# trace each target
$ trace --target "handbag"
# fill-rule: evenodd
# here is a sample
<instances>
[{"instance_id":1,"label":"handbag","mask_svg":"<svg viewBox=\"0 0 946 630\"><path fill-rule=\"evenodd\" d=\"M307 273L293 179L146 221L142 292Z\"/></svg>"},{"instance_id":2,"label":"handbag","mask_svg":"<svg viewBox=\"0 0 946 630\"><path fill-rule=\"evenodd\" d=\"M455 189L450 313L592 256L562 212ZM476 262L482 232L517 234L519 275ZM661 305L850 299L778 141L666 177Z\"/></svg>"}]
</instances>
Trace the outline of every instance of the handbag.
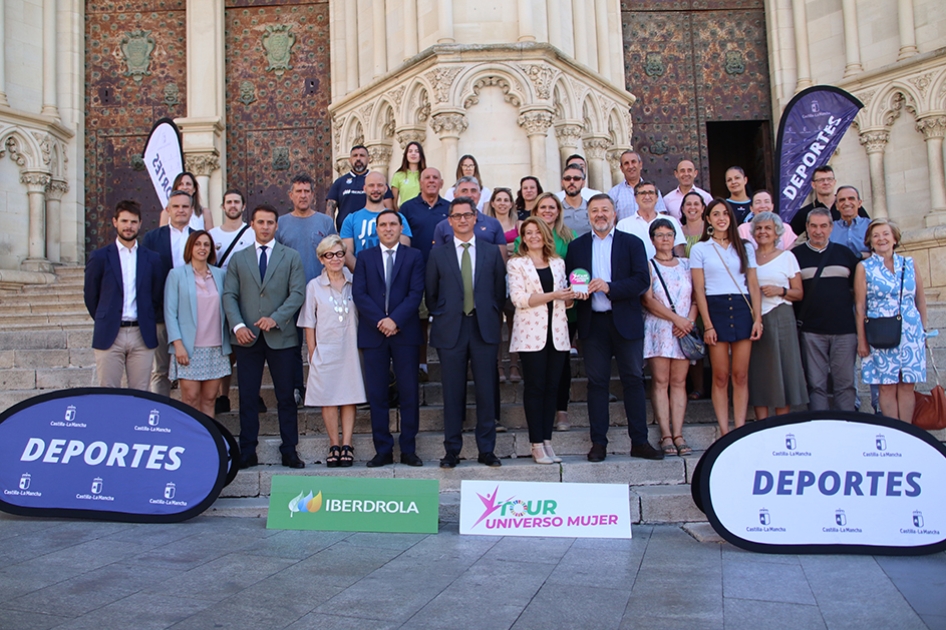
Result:
<instances>
[{"instance_id":1,"label":"handbag","mask_svg":"<svg viewBox=\"0 0 946 630\"><path fill-rule=\"evenodd\" d=\"M694 326L692 330L686 335L677 339L682 352L687 359L693 361L700 360L704 358L706 354L706 349L705 344L696 326ZM667 287L657 267L655 262L652 266L656 275L662 286L667 297L670 309L676 313L674 304Z\"/></svg>"},{"instance_id":2,"label":"handbag","mask_svg":"<svg viewBox=\"0 0 946 630\"><path fill-rule=\"evenodd\" d=\"M904 278L906 263L906 259L903 259L898 306L898 312L895 316L885 317L865 318L864 326L866 339L869 345L876 349L886 349L895 348L900 345L902 328L902 318L901 313Z\"/></svg>"},{"instance_id":3,"label":"handbag","mask_svg":"<svg viewBox=\"0 0 946 630\"><path fill-rule=\"evenodd\" d=\"M946 428L946 393L941 385L939 376L932 350L930 350L930 358L936 377L936 384L928 395L915 390L915 405L912 422L916 427L926 430L937 430Z\"/></svg>"}]
</instances>

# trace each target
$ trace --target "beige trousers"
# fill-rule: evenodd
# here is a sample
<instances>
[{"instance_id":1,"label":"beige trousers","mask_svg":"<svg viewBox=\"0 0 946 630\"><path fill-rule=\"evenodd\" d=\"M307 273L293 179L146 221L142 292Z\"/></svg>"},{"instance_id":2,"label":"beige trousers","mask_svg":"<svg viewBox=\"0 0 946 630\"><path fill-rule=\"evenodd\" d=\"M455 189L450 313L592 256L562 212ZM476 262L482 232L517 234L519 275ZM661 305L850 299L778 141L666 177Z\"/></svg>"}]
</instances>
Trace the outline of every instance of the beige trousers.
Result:
<instances>
[{"instance_id":1,"label":"beige trousers","mask_svg":"<svg viewBox=\"0 0 946 630\"><path fill-rule=\"evenodd\" d=\"M153 368L150 380L150 392L166 396L170 396L170 381L168 377L170 359L170 355L168 349L168 338L166 326L163 322L156 324L157 339L158 344L154 352Z\"/></svg>"},{"instance_id":2,"label":"beige trousers","mask_svg":"<svg viewBox=\"0 0 946 630\"><path fill-rule=\"evenodd\" d=\"M127 374L128 388L148 391L154 354L156 350L147 348L138 327L122 327L112 346L106 350L94 350L99 387L122 388L122 378Z\"/></svg>"}]
</instances>

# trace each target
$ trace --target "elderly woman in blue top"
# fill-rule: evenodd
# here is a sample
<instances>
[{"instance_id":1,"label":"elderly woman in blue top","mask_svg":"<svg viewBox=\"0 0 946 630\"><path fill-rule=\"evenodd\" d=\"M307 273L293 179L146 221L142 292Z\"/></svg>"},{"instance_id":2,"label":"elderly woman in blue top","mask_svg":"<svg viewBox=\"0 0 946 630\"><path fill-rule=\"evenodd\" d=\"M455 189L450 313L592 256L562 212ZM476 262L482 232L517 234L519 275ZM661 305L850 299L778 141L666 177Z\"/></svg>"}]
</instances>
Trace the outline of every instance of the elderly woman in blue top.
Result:
<instances>
[{"instance_id":1,"label":"elderly woman in blue top","mask_svg":"<svg viewBox=\"0 0 946 630\"><path fill-rule=\"evenodd\" d=\"M169 378L179 380L183 402L209 416L214 417L214 405L221 379L231 372L228 355L231 351L221 297L224 283L224 271L216 266L216 254L213 240L207 231L201 230L190 234L184 249L184 266L175 268L169 273L165 287L164 309L171 357Z\"/></svg>"}]
</instances>

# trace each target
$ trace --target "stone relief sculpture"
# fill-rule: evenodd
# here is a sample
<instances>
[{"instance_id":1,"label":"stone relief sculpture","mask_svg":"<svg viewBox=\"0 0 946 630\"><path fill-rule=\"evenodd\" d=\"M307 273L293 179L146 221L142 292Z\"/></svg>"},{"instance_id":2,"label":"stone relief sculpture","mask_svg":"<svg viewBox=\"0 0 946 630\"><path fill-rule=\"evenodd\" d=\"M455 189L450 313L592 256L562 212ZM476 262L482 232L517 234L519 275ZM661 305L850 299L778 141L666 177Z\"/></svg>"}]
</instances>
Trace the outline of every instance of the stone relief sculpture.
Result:
<instances>
[{"instance_id":1,"label":"stone relief sculpture","mask_svg":"<svg viewBox=\"0 0 946 630\"><path fill-rule=\"evenodd\" d=\"M266 54L267 64L266 71L273 70L277 76L281 76L285 71L293 67L290 63L291 49L296 40L295 35L291 33L291 25L285 24L283 25L266 25L266 31L262 36L262 44Z\"/></svg>"},{"instance_id":2,"label":"stone relief sculpture","mask_svg":"<svg viewBox=\"0 0 946 630\"><path fill-rule=\"evenodd\" d=\"M122 53L127 69L123 76L131 76L136 82L140 82L144 76L152 74L149 69L151 56L156 46L156 42L149 31L139 29L126 34L120 43L119 47Z\"/></svg>"}]
</instances>

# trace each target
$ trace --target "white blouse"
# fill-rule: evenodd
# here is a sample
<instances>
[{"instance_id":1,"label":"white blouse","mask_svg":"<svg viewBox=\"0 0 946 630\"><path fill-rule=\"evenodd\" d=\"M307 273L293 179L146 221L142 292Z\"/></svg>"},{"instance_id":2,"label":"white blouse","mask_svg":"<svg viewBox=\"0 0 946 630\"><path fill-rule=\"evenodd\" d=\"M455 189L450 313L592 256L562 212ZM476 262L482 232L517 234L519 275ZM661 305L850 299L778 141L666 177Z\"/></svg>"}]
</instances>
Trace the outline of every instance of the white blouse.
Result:
<instances>
[{"instance_id":1,"label":"white blouse","mask_svg":"<svg viewBox=\"0 0 946 630\"><path fill-rule=\"evenodd\" d=\"M789 289L791 279L800 272L800 267L793 253L783 250L778 256L768 262L757 267L758 282L760 286L772 285ZM780 296L768 297L762 294L762 315L766 314L781 304L791 304L788 300Z\"/></svg>"},{"instance_id":2,"label":"white blouse","mask_svg":"<svg viewBox=\"0 0 946 630\"><path fill-rule=\"evenodd\" d=\"M740 262L738 254L731 243L725 250L711 239L693 245L690 252L690 263L691 269L702 269L704 274L705 295L725 295L737 293L748 294L748 287L745 274L740 271ZM745 243L745 247L748 261L747 268L757 268L754 247L749 243Z\"/></svg>"}]
</instances>

